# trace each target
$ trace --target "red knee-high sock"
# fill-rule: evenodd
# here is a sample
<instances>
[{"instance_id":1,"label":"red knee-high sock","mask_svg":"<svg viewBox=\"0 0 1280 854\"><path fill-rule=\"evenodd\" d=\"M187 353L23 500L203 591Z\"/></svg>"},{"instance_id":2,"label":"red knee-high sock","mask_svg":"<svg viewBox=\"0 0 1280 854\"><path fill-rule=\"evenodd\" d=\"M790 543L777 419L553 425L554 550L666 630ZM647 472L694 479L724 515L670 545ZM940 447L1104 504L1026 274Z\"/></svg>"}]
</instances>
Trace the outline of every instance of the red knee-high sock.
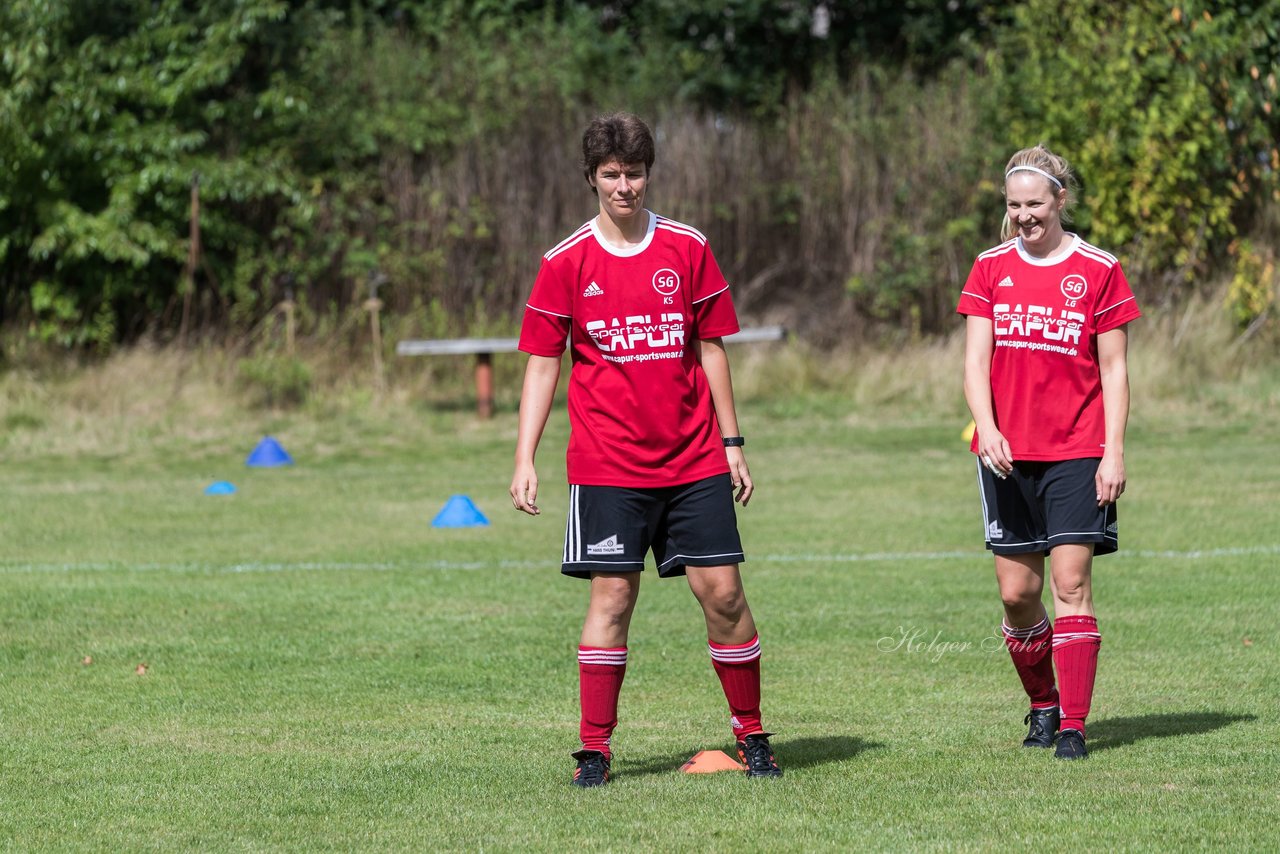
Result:
<instances>
[{"instance_id":1,"label":"red knee-high sock","mask_svg":"<svg viewBox=\"0 0 1280 854\"><path fill-rule=\"evenodd\" d=\"M626 668L627 647L601 648L580 645L578 651L580 682L580 738L584 749L598 751L611 758L610 742L612 733L617 724L618 699Z\"/></svg>"},{"instance_id":2,"label":"red knee-high sock","mask_svg":"<svg viewBox=\"0 0 1280 854\"><path fill-rule=\"evenodd\" d=\"M760 646L757 634L747 643L736 645L720 644L709 640L708 644L713 666L719 678L731 712L730 722L735 738L740 739L747 735L763 732L760 704Z\"/></svg>"},{"instance_id":3,"label":"red knee-high sock","mask_svg":"<svg viewBox=\"0 0 1280 854\"><path fill-rule=\"evenodd\" d=\"M1058 674L1061 692L1061 730L1076 729L1083 735L1085 731L1085 721L1090 710L1101 638L1095 617L1082 615L1060 617L1054 622L1053 657Z\"/></svg>"},{"instance_id":4,"label":"red knee-high sock","mask_svg":"<svg viewBox=\"0 0 1280 854\"><path fill-rule=\"evenodd\" d=\"M1031 702L1031 709L1043 709L1057 707L1059 700L1058 691L1055 686L1052 650L1053 629L1047 617L1031 627L1019 628L1011 627L1006 623L1002 624L1002 631L1016 671Z\"/></svg>"}]
</instances>

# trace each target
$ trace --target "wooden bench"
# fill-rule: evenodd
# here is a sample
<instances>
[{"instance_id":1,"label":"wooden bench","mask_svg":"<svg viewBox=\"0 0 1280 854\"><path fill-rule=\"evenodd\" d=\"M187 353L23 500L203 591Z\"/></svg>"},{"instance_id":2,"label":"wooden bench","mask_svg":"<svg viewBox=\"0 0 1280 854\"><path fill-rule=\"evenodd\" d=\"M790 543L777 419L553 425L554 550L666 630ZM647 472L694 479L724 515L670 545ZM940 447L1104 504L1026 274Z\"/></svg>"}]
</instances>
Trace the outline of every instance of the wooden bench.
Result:
<instances>
[{"instance_id":1,"label":"wooden bench","mask_svg":"<svg viewBox=\"0 0 1280 854\"><path fill-rule=\"evenodd\" d=\"M397 342L396 355L406 356L475 355L475 385L477 400L477 413L480 418L488 418L492 415L493 399L492 358L494 353L517 352L518 338L460 338L450 339L408 340ZM781 341L787 337L784 326L776 325L743 329L739 332L722 338L727 343L752 343Z\"/></svg>"}]
</instances>

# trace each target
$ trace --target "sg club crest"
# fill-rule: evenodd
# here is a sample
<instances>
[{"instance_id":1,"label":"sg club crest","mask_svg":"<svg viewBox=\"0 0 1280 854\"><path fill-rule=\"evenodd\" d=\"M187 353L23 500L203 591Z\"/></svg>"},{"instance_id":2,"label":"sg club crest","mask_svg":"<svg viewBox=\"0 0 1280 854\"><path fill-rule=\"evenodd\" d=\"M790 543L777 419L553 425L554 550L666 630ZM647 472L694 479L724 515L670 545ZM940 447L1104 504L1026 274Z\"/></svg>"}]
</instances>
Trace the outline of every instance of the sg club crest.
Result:
<instances>
[{"instance_id":1,"label":"sg club crest","mask_svg":"<svg viewBox=\"0 0 1280 854\"><path fill-rule=\"evenodd\" d=\"M680 286L680 277L675 271L669 268L662 268L655 273L652 280L653 287L663 298L663 304L673 304L673 298Z\"/></svg>"},{"instance_id":2,"label":"sg club crest","mask_svg":"<svg viewBox=\"0 0 1280 854\"><path fill-rule=\"evenodd\" d=\"M1074 307L1077 301L1086 295L1088 286L1086 280L1082 275L1076 274L1070 274L1063 278L1060 284L1060 290L1068 302L1068 307Z\"/></svg>"}]
</instances>

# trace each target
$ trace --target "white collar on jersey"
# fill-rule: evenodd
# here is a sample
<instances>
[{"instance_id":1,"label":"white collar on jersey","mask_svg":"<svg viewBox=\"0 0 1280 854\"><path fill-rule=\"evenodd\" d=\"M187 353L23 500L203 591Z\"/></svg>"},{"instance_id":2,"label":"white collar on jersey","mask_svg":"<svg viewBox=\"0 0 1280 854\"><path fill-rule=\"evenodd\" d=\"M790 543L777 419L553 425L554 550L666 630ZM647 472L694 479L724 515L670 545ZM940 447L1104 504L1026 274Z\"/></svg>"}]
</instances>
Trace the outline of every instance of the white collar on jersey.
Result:
<instances>
[{"instance_id":1,"label":"white collar on jersey","mask_svg":"<svg viewBox=\"0 0 1280 854\"><path fill-rule=\"evenodd\" d=\"M598 222L599 215L593 218L590 223L593 235L598 244L606 251L615 256L622 257L631 257L644 251L651 244L656 228L657 216L645 208L645 212L649 218L645 236L641 242L629 247L619 247L606 240L600 230Z\"/></svg>"},{"instance_id":2,"label":"white collar on jersey","mask_svg":"<svg viewBox=\"0 0 1280 854\"><path fill-rule=\"evenodd\" d=\"M1015 238L1017 251L1023 261L1036 266L1053 266L1062 262L1074 254L1082 241L1078 234L1069 233L1072 239L1070 244L1065 251L1049 257L1041 258L1032 255L1026 251L1021 235Z\"/></svg>"}]
</instances>

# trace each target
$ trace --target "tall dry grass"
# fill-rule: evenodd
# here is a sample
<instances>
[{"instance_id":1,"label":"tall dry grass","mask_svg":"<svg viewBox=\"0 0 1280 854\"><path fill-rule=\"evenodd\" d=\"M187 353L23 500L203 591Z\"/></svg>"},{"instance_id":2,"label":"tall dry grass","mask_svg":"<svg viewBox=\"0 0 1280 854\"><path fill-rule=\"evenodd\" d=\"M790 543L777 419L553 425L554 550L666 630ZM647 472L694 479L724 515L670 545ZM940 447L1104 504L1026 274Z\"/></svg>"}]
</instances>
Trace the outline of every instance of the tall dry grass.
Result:
<instances>
[{"instance_id":1,"label":"tall dry grass","mask_svg":"<svg viewBox=\"0 0 1280 854\"><path fill-rule=\"evenodd\" d=\"M1234 418L1275 417L1280 411L1280 319L1244 330L1233 323L1225 303L1225 284L1208 296L1195 296L1177 307L1155 306L1129 327L1129 366L1134 419L1174 419L1191 426ZM735 364L735 383L741 395L750 399L784 398L790 396L837 397L852 411L870 413L968 416L962 390L964 331L958 316L948 334L899 346L849 345L832 351L800 340L780 351L742 353Z\"/></svg>"},{"instance_id":2,"label":"tall dry grass","mask_svg":"<svg viewBox=\"0 0 1280 854\"><path fill-rule=\"evenodd\" d=\"M470 358L399 358L389 355L382 384L376 382L369 347L331 348L304 343L294 357L307 366L311 379L306 400L294 408L263 407L239 370L244 352L209 346L186 350L139 345L92 364L68 364L51 356L0 373L0 458L6 466L37 455L112 457L170 452L200 456L247 452L261 435L280 429L324 452L340 453L374 442L411 443L418 430L475 429ZM849 342L833 349L799 335L782 344L736 346L732 351L735 386L743 410L865 419L968 418L961 389L963 333L958 317L947 335L888 347ZM1280 410L1280 324L1273 323L1248 336L1233 325L1223 305L1223 286L1216 297L1196 298L1175 309L1157 308L1131 325L1130 365L1134 423L1173 420L1189 426L1274 417ZM507 354L495 357L498 415L490 428L513 435L523 356Z\"/></svg>"},{"instance_id":3,"label":"tall dry grass","mask_svg":"<svg viewBox=\"0 0 1280 854\"><path fill-rule=\"evenodd\" d=\"M866 67L846 83L832 76L793 98L784 116L771 120L711 115L680 105L646 116L655 131L658 153L647 200L649 208L695 226L707 234L745 315L758 322L783 322L828 347L866 336L876 324L932 335L947 326L953 283L963 275L976 251L996 241L1000 208L992 178L1007 152L993 150L983 117L981 81L965 68L927 80L906 73ZM541 97L524 105L514 133L484 135L446 160L431 160L405 152L387 151L380 174L395 237L382 259L391 281L381 294L410 335L473 334L477 323L516 324L543 253L597 211L579 166L581 130L598 108L569 107Z\"/></svg>"}]
</instances>

